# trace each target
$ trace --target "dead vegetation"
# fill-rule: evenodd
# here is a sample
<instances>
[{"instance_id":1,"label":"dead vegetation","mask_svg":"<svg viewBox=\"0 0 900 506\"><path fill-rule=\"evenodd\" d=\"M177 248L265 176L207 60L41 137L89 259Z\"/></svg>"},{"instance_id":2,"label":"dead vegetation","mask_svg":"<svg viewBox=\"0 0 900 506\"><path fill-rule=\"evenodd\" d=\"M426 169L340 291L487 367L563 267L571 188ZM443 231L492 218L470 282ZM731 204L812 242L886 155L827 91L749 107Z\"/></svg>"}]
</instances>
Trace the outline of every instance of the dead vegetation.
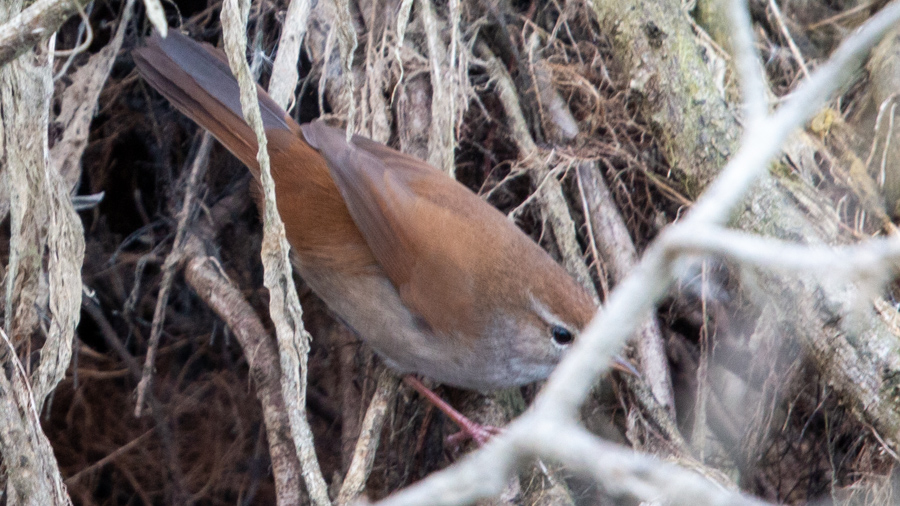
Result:
<instances>
[{"instance_id":1,"label":"dead vegetation","mask_svg":"<svg viewBox=\"0 0 900 506\"><path fill-rule=\"evenodd\" d=\"M70 55L58 54L54 67L49 133L50 157L62 177L53 180L56 198L74 190L84 231L83 298L68 371L43 406L40 419L73 502L84 504L268 504L291 497L306 502L278 380L278 359L259 254L263 237L246 170L217 144L205 148L200 131L137 78L129 53L149 30L142 8L130 2L108 2L91 8L69 22L56 35L57 48L81 47ZM665 89L638 77L619 54L615 20L597 18L601 8L575 1L532 2L368 0L346 4L358 45L353 53L341 49L338 1L319 0L310 13L292 114L302 122L325 115L448 170L515 220L603 300L661 228L685 214L708 180L673 148L671 126L647 110ZM614 378L600 386L582 410L585 426L604 437L680 462L764 500L795 504L821 500L852 504L888 504L895 500L893 473L900 435L883 433L883 421L857 405L773 306L789 313L796 300L779 300L767 277L728 262L707 261L687 275L631 350L651 372L641 381ZM360 477L368 497L377 500L450 464L466 452L442 443L456 429L410 391L382 377L377 359L333 318L321 302L296 278L310 342L307 407L317 458L334 499L341 489L376 383L381 386L385 420L370 475ZM891 161L900 143L892 139L897 94L890 89L896 49L890 36L869 65L771 168L781 188L790 188L797 208L818 223L818 241L838 245L892 232L897 198ZM0 208L5 219L2 257L8 284L5 327L28 376L46 362L38 351L59 340L60 301L59 272L55 257L77 261L71 226L26 249L60 222L51 204L21 228L13 158L6 155ZM786 2L750 2L757 43L775 104L881 4ZM496 504L611 504L615 498L560 469L528 469ZM703 59L721 93L691 98L697 103L718 101L728 113L740 116L721 24L700 4L690 37L704 48ZM254 2L249 15L249 59L267 84L287 3ZM537 388L488 396L442 388L442 394L473 417L501 423L521 412ZM221 42L220 3L178 1L164 6L169 24L213 45ZM598 182L609 191L627 234L614 239L592 217ZM154 333L160 337L141 417L135 416L136 392ZM707 140L726 159L741 129L734 121L730 139ZM883 409L896 411L895 377L885 377ZM881 301L867 318L894 322L893 306ZM652 45L677 35L645 26L643 37ZM175 243L180 258L168 259Z\"/></svg>"}]
</instances>

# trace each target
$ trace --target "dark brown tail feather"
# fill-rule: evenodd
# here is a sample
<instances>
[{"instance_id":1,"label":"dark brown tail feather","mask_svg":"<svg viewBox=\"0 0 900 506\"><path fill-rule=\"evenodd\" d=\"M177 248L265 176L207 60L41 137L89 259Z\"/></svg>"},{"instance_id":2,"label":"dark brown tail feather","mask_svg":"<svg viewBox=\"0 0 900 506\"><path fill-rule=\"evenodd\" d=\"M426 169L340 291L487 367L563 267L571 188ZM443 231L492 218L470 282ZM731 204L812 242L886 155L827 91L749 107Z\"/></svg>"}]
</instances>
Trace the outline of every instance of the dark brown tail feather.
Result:
<instances>
[{"instance_id":1,"label":"dark brown tail feather","mask_svg":"<svg viewBox=\"0 0 900 506\"><path fill-rule=\"evenodd\" d=\"M256 160L257 144L254 134L244 120L241 112L239 87L228 66L223 52L207 44L202 44L172 30L164 40L155 31L148 40L146 46L133 50L132 55L140 73L149 84L169 100L179 110L211 133L254 172L259 172ZM258 86L258 97L265 130L284 130L299 132L299 126Z\"/></svg>"}]
</instances>

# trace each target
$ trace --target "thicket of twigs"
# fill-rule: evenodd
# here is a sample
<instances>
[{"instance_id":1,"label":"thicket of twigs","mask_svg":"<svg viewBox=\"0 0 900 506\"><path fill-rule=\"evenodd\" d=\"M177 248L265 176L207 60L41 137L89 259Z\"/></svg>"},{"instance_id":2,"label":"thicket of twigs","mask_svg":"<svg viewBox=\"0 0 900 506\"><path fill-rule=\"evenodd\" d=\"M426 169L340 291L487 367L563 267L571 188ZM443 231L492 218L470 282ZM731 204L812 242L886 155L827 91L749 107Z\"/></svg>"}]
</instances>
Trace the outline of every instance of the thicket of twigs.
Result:
<instances>
[{"instance_id":1,"label":"thicket of twigs","mask_svg":"<svg viewBox=\"0 0 900 506\"><path fill-rule=\"evenodd\" d=\"M276 501L278 476L304 491L279 386L278 358L259 253L263 235L247 171L220 146L203 142L203 134L137 77L130 53L151 30L140 4L112 1L94 4L59 28L55 47L79 49L56 57L49 135L52 160L77 199L84 231L83 294L70 367L41 410L40 419L73 502L84 504L268 504ZM650 115L670 78L648 63L646 80L619 55L625 23L602 16L607 9L576 0L503 2L368 0L348 3L320 0L311 7L291 113L302 122L322 115L444 168L511 217L603 300L638 256L665 226L686 214L709 179L690 171L696 161L679 159L666 119ZM860 404L828 370L780 314L803 304L770 291L770 279L731 263L707 258L687 270L630 352L642 365L643 379L608 377L581 410L585 427L607 438L687 465L717 482L769 501L795 504L815 500L869 504L891 503L897 438L872 406ZM346 481L363 480L368 498L381 498L455 462L472 447L454 448L443 441L455 428L421 399L383 374L377 358L333 318L321 302L296 278L306 328L313 337L309 357L307 407L318 462L334 497ZM809 124L800 141L769 170L795 197L794 206L822 228L819 242L838 245L890 232L900 181L891 172L896 53L890 36L848 89ZM750 6L757 49L776 105L825 59L841 40L881 8L881 2L753 2ZM46 241L9 267L14 246L2 241L7 288L5 329L28 375L41 359L37 351L49 341L54 267ZM711 6L702 4L629 35L665 47L681 36L702 50L703 68L683 68L683 72L708 72L716 93L689 98L697 108L718 104L730 115L741 117L727 30ZM523 470L496 504L605 504L624 499L565 470L539 466ZM288 5L281 1L253 3L249 15L249 60L267 86ZM489 396L439 387L440 394L475 418L499 424L519 414L538 389L533 386ZM220 2L180 1L163 5L170 26L215 45L221 43ZM370 474L346 476L376 383L386 417ZM742 125L736 121L725 139L710 125L707 150L726 161ZM593 216L607 187L623 228L603 228ZM27 219L21 237L37 237L56 226L57 215L48 211ZM343 8L358 40L348 75L340 38ZM158 338L149 390L136 394L153 338ZM8 209L23 203L3 191L4 237L16 234ZM891 320L891 305L879 302L880 317L861 309L859 318ZM896 398L885 393L883 411L897 411ZM815 243L801 230L779 235ZM691 27L687 34L668 31L671 22ZM7 168L4 176L11 188L20 183Z\"/></svg>"}]
</instances>

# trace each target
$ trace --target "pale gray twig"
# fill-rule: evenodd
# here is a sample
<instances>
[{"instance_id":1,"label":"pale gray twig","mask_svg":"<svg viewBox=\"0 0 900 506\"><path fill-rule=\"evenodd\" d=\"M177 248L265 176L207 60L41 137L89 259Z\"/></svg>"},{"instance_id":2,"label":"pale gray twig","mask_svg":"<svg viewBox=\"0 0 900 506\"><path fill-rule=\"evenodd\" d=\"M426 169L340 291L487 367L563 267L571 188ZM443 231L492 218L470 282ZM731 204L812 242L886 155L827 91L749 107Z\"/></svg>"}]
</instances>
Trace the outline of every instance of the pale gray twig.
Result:
<instances>
[{"instance_id":1,"label":"pale gray twig","mask_svg":"<svg viewBox=\"0 0 900 506\"><path fill-rule=\"evenodd\" d=\"M291 0L285 16L277 52L273 66L268 92L275 102L290 111L289 103L293 98L293 93L298 81L297 66L301 45L306 33L311 4L311 0Z\"/></svg>"},{"instance_id":2,"label":"pale gray twig","mask_svg":"<svg viewBox=\"0 0 900 506\"><path fill-rule=\"evenodd\" d=\"M293 280L285 229L277 210L274 183L271 173L266 139L258 102L256 85L251 79L249 66L244 56L246 45L246 24L249 11L249 0L225 0L221 16L226 50L230 66L240 85L242 111L246 121L256 134L258 145L257 159L260 167L260 178L264 199L264 231L261 255L264 267L264 283L270 294L269 309L276 331L281 361L283 395L290 422L291 430L307 489L314 503L319 506L330 505L326 484L316 457L311 428L306 418L306 386L307 363L310 337L303 326L302 310Z\"/></svg>"},{"instance_id":3,"label":"pale gray twig","mask_svg":"<svg viewBox=\"0 0 900 506\"><path fill-rule=\"evenodd\" d=\"M754 37L747 4L744 0L731 0L728 11L730 24L732 31L732 50L734 54L734 64L740 80L740 87L743 97L743 106L746 117L746 124L751 125L764 118L768 111L765 79L760 62L754 47Z\"/></svg>"}]
</instances>

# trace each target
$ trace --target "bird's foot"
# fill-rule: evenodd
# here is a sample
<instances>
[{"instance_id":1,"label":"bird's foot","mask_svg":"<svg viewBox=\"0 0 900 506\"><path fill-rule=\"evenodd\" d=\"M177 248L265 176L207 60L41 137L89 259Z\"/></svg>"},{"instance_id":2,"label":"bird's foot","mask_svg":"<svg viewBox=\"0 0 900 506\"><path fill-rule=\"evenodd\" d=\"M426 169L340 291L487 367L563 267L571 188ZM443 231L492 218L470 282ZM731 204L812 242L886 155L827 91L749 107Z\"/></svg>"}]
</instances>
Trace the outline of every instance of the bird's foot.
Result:
<instances>
[{"instance_id":1,"label":"bird's foot","mask_svg":"<svg viewBox=\"0 0 900 506\"><path fill-rule=\"evenodd\" d=\"M411 375L407 375L402 379L405 383L413 388L453 421L461 430L447 438L447 442L457 446L469 438L473 440L480 446L484 446L492 437L501 433L502 429L497 427L479 424L471 420L450 405L427 387L418 379Z\"/></svg>"},{"instance_id":2,"label":"bird's foot","mask_svg":"<svg viewBox=\"0 0 900 506\"><path fill-rule=\"evenodd\" d=\"M449 436L445 439L445 443L449 445L457 448L470 438L480 446L484 446L493 437L502 434L503 429L498 427L479 424L466 418L469 424L461 428L461 430Z\"/></svg>"}]
</instances>

